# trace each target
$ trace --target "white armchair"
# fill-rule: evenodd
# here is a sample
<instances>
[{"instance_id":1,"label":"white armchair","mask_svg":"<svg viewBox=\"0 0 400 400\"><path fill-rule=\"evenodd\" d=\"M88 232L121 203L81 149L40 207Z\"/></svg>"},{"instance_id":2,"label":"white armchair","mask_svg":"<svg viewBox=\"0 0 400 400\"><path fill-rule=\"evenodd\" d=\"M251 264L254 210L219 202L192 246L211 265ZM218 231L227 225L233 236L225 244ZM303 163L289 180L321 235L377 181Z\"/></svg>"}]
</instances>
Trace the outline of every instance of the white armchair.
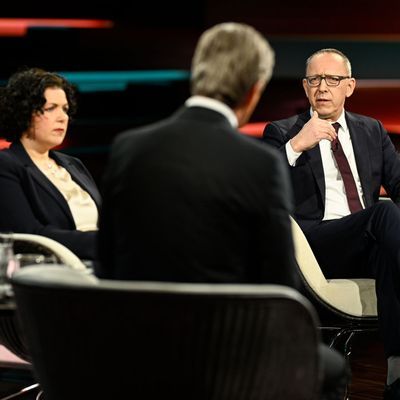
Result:
<instances>
[{"instance_id":1,"label":"white armchair","mask_svg":"<svg viewBox=\"0 0 400 400\"><path fill-rule=\"evenodd\" d=\"M321 322L320 326L323 332L329 334L329 345L336 348L348 359L350 358L352 338L358 332L378 330L377 302L374 279L326 279L303 232L295 220L291 218L296 260L298 265L300 274L303 279L306 294L317 308Z\"/></svg>"},{"instance_id":2,"label":"white armchair","mask_svg":"<svg viewBox=\"0 0 400 400\"><path fill-rule=\"evenodd\" d=\"M377 303L375 291L375 279L326 279L303 232L295 220L291 217L296 259L302 276L306 284L315 298L320 302L333 311L345 317L354 318L377 318Z\"/></svg>"}]
</instances>

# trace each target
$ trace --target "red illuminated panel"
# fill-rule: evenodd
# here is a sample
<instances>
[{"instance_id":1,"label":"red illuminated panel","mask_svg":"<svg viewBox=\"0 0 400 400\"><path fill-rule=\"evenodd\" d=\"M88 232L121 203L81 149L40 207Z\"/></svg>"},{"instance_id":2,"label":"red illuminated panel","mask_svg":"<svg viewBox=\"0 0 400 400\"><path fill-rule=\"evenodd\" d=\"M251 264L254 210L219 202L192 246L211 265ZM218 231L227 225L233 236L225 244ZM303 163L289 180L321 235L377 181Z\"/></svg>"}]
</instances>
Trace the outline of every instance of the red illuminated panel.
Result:
<instances>
[{"instance_id":1,"label":"red illuminated panel","mask_svg":"<svg viewBox=\"0 0 400 400\"><path fill-rule=\"evenodd\" d=\"M365 115L375 118L381 121L389 133L400 134L400 115L399 111L400 97L400 80L389 79L385 80L358 80L356 88L352 96L346 100L346 110Z\"/></svg>"},{"instance_id":2,"label":"red illuminated panel","mask_svg":"<svg viewBox=\"0 0 400 400\"><path fill-rule=\"evenodd\" d=\"M0 18L0 36L24 36L29 28L68 28L91 29L109 28L113 26L113 22L109 20L74 19L33 19L11 18Z\"/></svg>"},{"instance_id":3,"label":"red illuminated panel","mask_svg":"<svg viewBox=\"0 0 400 400\"><path fill-rule=\"evenodd\" d=\"M9 147L11 144L12 143L5 141L7 140L1 139L0 140L0 149L4 149Z\"/></svg>"},{"instance_id":4,"label":"red illuminated panel","mask_svg":"<svg viewBox=\"0 0 400 400\"><path fill-rule=\"evenodd\" d=\"M249 123L240 128L240 132L241 132L247 135L256 137L261 138L265 127L267 123L268 122L256 122L254 123Z\"/></svg>"}]
</instances>

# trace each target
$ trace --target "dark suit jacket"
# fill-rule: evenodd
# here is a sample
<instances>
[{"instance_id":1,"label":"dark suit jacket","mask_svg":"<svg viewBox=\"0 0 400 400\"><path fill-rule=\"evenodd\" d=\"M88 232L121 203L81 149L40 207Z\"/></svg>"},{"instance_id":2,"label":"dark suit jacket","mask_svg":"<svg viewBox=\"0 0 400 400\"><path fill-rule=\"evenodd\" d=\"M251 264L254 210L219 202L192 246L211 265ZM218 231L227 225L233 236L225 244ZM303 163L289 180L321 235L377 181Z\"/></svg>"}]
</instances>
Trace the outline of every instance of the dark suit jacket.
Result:
<instances>
[{"instance_id":1,"label":"dark suit jacket","mask_svg":"<svg viewBox=\"0 0 400 400\"><path fill-rule=\"evenodd\" d=\"M346 111L345 115L352 142L357 167L363 191L365 207L370 206L378 201L381 185L385 188L391 199L400 205L400 159L386 131L378 120ZM318 145L313 149L303 152L294 167L289 167L291 176L295 202L295 217L304 230L322 220L324 214L325 200L325 182L320 149ZM273 122L266 127L263 136L265 142L281 150L287 163L285 144L301 130L303 126L311 117L308 111L302 114L286 119Z\"/></svg>"},{"instance_id":2,"label":"dark suit jacket","mask_svg":"<svg viewBox=\"0 0 400 400\"><path fill-rule=\"evenodd\" d=\"M94 259L96 255L96 240L97 232L85 232L77 231L69 206L61 193L34 164L20 142L15 142L9 148L0 152L0 232L13 232L37 234L51 238L61 243L70 249L80 258ZM70 173L73 180L89 193L99 208L100 196L92 177L80 160L59 152L51 151L50 156Z\"/></svg>"},{"instance_id":3,"label":"dark suit jacket","mask_svg":"<svg viewBox=\"0 0 400 400\"><path fill-rule=\"evenodd\" d=\"M291 196L287 173L278 152L238 133L220 113L200 107L184 107L168 119L153 125L122 133L114 142L104 181L103 208L100 220L100 261L103 266L95 271L98 276L119 279L207 282L273 282L296 286L297 280L290 226L288 214L291 210Z\"/></svg>"}]
</instances>

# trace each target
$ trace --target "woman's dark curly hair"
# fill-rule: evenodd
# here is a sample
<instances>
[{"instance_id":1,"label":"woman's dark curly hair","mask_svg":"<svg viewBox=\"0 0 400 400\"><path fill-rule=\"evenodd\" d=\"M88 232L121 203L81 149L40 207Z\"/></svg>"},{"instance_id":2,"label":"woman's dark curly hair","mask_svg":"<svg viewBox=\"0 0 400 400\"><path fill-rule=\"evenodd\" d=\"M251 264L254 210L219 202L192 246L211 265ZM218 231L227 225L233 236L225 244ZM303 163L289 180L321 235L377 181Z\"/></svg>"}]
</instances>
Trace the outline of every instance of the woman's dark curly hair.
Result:
<instances>
[{"instance_id":1,"label":"woman's dark curly hair","mask_svg":"<svg viewBox=\"0 0 400 400\"><path fill-rule=\"evenodd\" d=\"M46 88L60 88L65 92L69 107L68 114L71 117L76 111L76 94L74 86L60 75L37 68L31 68L19 71L13 74L10 78L6 86L0 89L0 137L4 138L8 141L13 142L19 140L24 132L30 127L33 114L37 112L43 113L43 106L47 103L44 95Z\"/></svg>"}]
</instances>

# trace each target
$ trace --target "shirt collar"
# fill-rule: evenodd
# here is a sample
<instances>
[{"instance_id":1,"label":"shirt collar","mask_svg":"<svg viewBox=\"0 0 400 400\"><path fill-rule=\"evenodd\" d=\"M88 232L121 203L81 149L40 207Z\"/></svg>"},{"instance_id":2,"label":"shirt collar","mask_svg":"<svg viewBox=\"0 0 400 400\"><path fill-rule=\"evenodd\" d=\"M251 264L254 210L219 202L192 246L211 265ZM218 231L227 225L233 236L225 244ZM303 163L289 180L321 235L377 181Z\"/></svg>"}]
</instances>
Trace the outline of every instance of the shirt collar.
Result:
<instances>
[{"instance_id":1,"label":"shirt collar","mask_svg":"<svg viewBox=\"0 0 400 400\"><path fill-rule=\"evenodd\" d=\"M236 116L232 109L225 104L218 100L214 99L204 96L200 96L196 95L191 97L186 100L185 105L187 107L201 107L209 109L218 112L226 117L233 128L238 128L238 121Z\"/></svg>"},{"instance_id":2,"label":"shirt collar","mask_svg":"<svg viewBox=\"0 0 400 400\"><path fill-rule=\"evenodd\" d=\"M345 113L343 109L342 113L339 118L334 122L338 122L343 130L346 132L347 130L347 125L345 115Z\"/></svg>"},{"instance_id":3,"label":"shirt collar","mask_svg":"<svg viewBox=\"0 0 400 400\"><path fill-rule=\"evenodd\" d=\"M347 124L345 116L345 110L343 109L341 114L339 118L335 121L332 121L332 123L337 122L339 123L341 128L345 131L347 130ZM313 114L313 111L311 107L310 109L310 116L314 115Z\"/></svg>"}]
</instances>

